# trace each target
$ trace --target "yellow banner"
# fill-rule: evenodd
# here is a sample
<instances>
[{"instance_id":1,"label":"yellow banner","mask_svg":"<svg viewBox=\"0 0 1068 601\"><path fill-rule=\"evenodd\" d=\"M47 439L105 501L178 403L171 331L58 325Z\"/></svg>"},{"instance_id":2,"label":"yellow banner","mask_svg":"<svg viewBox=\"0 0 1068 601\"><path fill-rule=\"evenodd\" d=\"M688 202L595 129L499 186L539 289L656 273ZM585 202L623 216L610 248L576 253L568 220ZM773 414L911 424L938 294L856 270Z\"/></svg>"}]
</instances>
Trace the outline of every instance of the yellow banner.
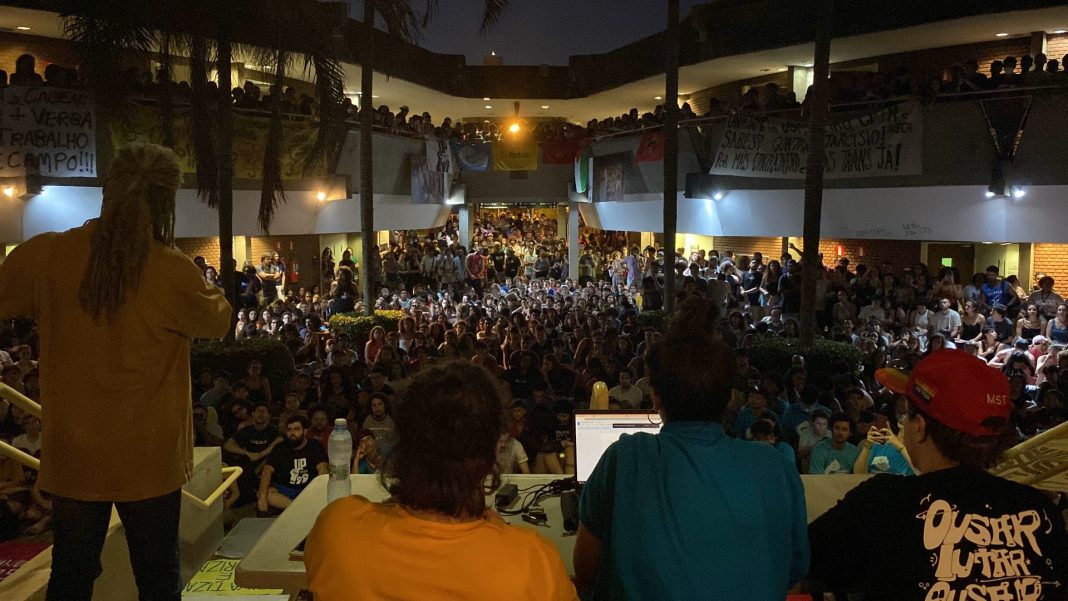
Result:
<instances>
[{"instance_id":1,"label":"yellow banner","mask_svg":"<svg viewBox=\"0 0 1068 601\"><path fill-rule=\"evenodd\" d=\"M239 179L260 179L270 122L268 117L254 117L235 113L233 117L233 142L234 176ZM111 134L113 147L117 149L134 142L161 144L162 134L158 111L152 108L131 105L121 119L111 121ZM304 162L314 145L316 134L316 125L309 121L290 121L283 121L283 138L281 163L283 180L298 180L305 177L303 170ZM195 173L189 114L178 113L175 118L175 149L185 173ZM325 176L326 169L319 167L307 176Z\"/></svg>"},{"instance_id":2,"label":"yellow banner","mask_svg":"<svg viewBox=\"0 0 1068 601\"><path fill-rule=\"evenodd\" d=\"M538 148L537 141L528 138L514 141L506 140L497 141L493 143L493 171L533 171L538 169Z\"/></svg>"},{"instance_id":3,"label":"yellow banner","mask_svg":"<svg viewBox=\"0 0 1068 601\"><path fill-rule=\"evenodd\" d=\"M234 571L239 560L220 559L207 561L198 572L192 577L183 590L183 596L187 596L199 594L209 594L213 596L227 596L276 595L281 594L283 590L261 589L249 589L238 587L234 582Z\"/></svg>"}]
</instances>

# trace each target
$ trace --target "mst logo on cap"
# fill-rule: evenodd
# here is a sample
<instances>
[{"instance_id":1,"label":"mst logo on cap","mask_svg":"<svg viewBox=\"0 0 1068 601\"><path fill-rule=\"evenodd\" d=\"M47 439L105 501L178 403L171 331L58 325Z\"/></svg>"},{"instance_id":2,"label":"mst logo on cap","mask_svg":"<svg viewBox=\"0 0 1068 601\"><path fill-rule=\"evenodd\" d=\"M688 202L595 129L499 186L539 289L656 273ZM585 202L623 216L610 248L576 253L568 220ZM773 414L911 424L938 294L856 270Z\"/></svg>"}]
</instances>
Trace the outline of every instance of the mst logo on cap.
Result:
<instances>
[{"instance_id":1,"label":"mst logo on cap","mask_svg":"<svg viewBox=\"0 0 1068 601\"><path fill-rule=\"evenodd\" d=\"M908 397L925 413L944 425L968 435L977 436L995 435L997 431L985 423L992 418L1008 421L1011 410L1008 380L1004 374L963 351L944 349L933 353L916 365L910 375L896 369L885 368L876 371L876 378L890 390Z\"/></svg>"}]
</instances>

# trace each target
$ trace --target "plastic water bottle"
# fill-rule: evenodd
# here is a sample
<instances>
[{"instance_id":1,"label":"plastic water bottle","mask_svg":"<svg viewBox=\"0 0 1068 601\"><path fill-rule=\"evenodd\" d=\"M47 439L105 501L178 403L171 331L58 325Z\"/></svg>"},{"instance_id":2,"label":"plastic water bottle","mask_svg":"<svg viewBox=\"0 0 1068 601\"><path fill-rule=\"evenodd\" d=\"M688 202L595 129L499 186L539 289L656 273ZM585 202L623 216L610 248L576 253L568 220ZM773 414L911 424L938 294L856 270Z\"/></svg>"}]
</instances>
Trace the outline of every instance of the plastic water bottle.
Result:
<instances>
[{"instance_id":1,"label":"plastic water bottle","mask_svg":"<svg viewBox=\"0 0 1068 601\"><path fill-rule=\"evenodd\" d=\"M347 428L346 419L339 418L335 420L334 429L328 439L329 478L327 489L327 502L329 503L339 498L351 496L351 483L349 477L352 458L352 438Z\"/></svg>"}]
</instances>

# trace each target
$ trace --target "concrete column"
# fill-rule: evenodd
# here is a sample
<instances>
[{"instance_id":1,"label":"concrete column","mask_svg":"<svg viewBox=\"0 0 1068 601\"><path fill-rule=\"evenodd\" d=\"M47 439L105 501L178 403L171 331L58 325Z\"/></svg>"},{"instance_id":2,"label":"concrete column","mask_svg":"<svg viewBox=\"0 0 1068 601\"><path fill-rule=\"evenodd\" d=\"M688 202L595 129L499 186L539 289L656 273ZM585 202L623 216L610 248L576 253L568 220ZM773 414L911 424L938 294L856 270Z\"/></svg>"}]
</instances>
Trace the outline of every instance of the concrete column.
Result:
<instances>
[{"instance_id":1,"label":"concrete column","mask_svg":"<svg viewBox=\"0 0 1068 601\"><path fill-rule=\"evenodd\" d=\"M568 219L568 205L557 205L557 238L568 239L568 228L569 224Z\"/></svg>"},{"instance_id":2,"label":"concrete column","mask_svg":"<svg viewBox=\"0 0 1068 601\"><path fill-rule=\"evenodd\" d=\"M458 207L458 220L460 245L470 250L471 236L472 230L471 207L466 204Z\"/></svg>"},{"instance_id":3,"label":"concrete column","mask_svg":"<svg viewBox=\"0 0 1068 601\"><path fill-rule=\"evenodd\" d=\"M1046 53L1047 49L1047 40L1045 31L1038 31L1036 32L1031 32L1030 37L1030 42L1029 55L1034 56L1040 53Z\"/></svg>"},{"instance_id":4,"label":"concrete column","mask_svg":"<svg viewBox=\"0 0 1068 601\"><path fill-rule=\"evenodd\" d=\"M798 102L803 102L806 96L808 86L812 84L813 78L813 71L811 67L793 66L788 68L788 80L790 91L794 92Z\"/></svg>"},{"instance_id":5,"label":"concrete column","mask_svg":"<svg viewBox=\"0 0 1068 601\"><path fill-rule=\"evenodd\" d=\"M580 248L579 250L579 235L580 215L577 203L571 202L568 207L561 207L561 212L566 212L566 236L568 248L569 277L578 282Z\"/></svg>"}]
</instances>

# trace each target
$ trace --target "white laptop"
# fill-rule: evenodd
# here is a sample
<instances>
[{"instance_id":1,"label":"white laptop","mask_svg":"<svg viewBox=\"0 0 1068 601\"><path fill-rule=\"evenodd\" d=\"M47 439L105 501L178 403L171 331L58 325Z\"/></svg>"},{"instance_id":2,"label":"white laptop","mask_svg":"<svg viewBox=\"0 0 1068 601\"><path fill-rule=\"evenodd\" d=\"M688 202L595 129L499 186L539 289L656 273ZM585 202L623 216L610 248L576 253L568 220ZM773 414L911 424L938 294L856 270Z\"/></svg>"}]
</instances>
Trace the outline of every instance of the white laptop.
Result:
<instances>
[{"instance_id":1,"label":"white laptop","mask_svg":"<svg viewBox=\"0 0 1068 601\"><path fill-rule=\"evenodd\" d=\"M586 482L606 449L622 435L643 432L654 434L659 432L661 425L660 417L656 412L625 410L621 411L575 411L576 461L576 480L579 485Z\"/></svg>"}]
</instances>

